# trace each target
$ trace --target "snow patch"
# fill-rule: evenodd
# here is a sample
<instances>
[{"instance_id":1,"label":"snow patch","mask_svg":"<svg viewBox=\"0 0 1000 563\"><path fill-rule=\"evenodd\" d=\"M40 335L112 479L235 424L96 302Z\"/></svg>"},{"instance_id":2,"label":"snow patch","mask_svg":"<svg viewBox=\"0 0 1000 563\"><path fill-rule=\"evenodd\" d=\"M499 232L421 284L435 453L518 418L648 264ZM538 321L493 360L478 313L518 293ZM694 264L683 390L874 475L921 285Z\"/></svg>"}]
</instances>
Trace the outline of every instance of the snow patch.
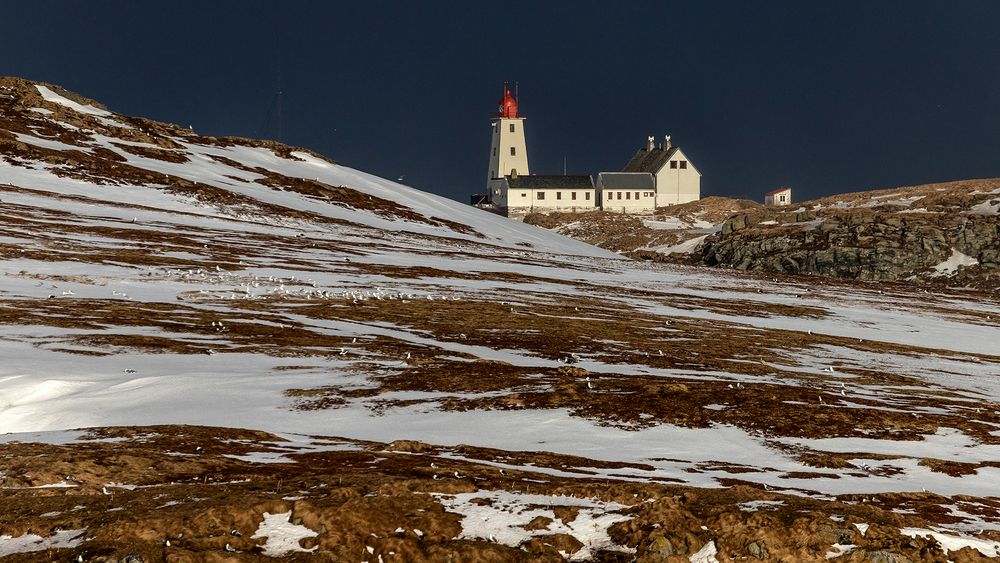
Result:
<instances>
[{"instance_id":1,"label":"snow patch","mask_svg":"<svg viewBox=\"0 0 1000 563\"><path fill-rule=\"evenodd\" d=\"M36 88L45 100L54 103L64 106L80 113L97 116L113 116L111 112L90 106L77 103L60 95L44 86L36 85Z\"/></svg>"},{"instance_id":2,"label":"snow patch","mask_svg":"<svg viewBox=\"0 0 1000 563\"><path fill-rule=\"evenodd\" d=\"M34 534L27 534L16 537L5 535L0 535L0 557L5 557L13 554L43 551L51 549L63 549L77 547L83 540L85 529L57 530L52 536L47 538Z\"/></svg>"},{"instance_id":3,"label":"snow patch","mask_svg":"<svg viewBox=\"0 0 1000 563\"><path fill-rule=\"evenodd\" d=\"M717 553L717 549L714 541L711 541L706 544L697 552L689 557L689 561L692 563L720 563L716 557Z\"/></svg>"},{"instance_id":4,"label":"snow patch","mask_svg":"<svg viewBox=\"0 0 1000 563\"><path fill-rule=\"evenodd\" d=\"M614 513L628 507L620 504L585 498L523 494L500 491L479 491L454 495L434 494L446 509L463 516L461 538L491 540L514 548L536 535L568 534L580 541L584 546L568 558L572 561L583 561L591 559L597 551L608 550L632 553L629 548L615 544L608 534L608 528L613 524L630 519L630 516ZM567 523L557 518L552 510L553 506L572 506L581 508L575 519ZM551 519L551 523L543 530L528 530L523 527L539 516ZM483 499L489 504L478 504L470 501Z\"/></svg>"},{"instance_id":5,"label":"snow patch","mask_svg":"<svg viewBox=\"0 0 1000 563\"><path fill-rule=\"evenodd\" d=\"M963 254L952 248L952 254L947 260L932 267L937 272L936 276L950 275L956 272L960 266L973 266L979 264L978 260Z\"/></svg>"},{"instance_id":6,"label":"snow patch","mask_svg":"<svg viewBox=\"0 0 1000 563\"><path fill-rule=\"evenodd\" d=\"M304 526L290 523L292 510L284 513L272 514L264 512L262 521L257 530L251 539L268 538L263 548L263 554L272 557L282 557L294 552L314 552L318 546L308 549L302 548L299 542L303 539L315 537L319 534Z\"/></svg>"}]
</instances>

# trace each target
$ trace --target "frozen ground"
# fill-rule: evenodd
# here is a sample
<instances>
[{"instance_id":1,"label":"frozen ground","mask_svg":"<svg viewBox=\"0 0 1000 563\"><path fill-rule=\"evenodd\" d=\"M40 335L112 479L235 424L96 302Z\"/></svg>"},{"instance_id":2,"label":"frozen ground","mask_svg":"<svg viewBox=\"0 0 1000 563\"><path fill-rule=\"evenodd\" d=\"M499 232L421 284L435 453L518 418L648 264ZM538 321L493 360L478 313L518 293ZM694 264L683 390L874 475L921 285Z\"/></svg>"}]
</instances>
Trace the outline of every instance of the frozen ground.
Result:
<instances>
[{"instance_id":1,"label":"frozen ground","mask_svg":"<svg viewBox=\"0 0 1000 563\"><path fill-rule=\"evenodd\" d=\"M129 152L115 135L114 113L76 107L49 89L43 99L106 121L84 138L53 136L54 117L36 111L16 138L28 152L0 160L0 424L3 441L75 442L67 429L178 424L247 428L288 436L312 445L315 435L376 442L414 440L457 449L446 455L503 469L618 481L716 487L738 484L823 499L906 492L938 494L955 517L943 524L955 530L1000 529L996 510L975 513L953 498L964 495L995 503L1000 479L1000 302L982 294L927 293L917 289L738 276L717 271L635 263L550 232L510 221L294 150L285 156L263 146L218 146L199 138L158 133L175 148L133 141L152 151L170 150L184 163ZM462 532L470 537L511 534L510 546L531 539L519 520L546 514L533 499L492 492L489 504L468 504L478 492L441 496L442 503L469 519ZM580 499L577 520L549 528L576 537L585 547L573 557L586 559L593 548L618 549L606 534L622 506ZM116 154L116 165L159 174L151 184L135 183L133 169L117 183L87 179L45 159L77 147L74 158ZM273 552L298 549L305 533L282 513L270 512L259 532ZM568 456L558 463L480 457L457 450L458 445ZM239 197L234 201L206 200L170 187L178 179ZM307 191L326 186L352 190L340 204ZM484 514L518 521L516 525L472 526ZM283 455L264 452L247 460L281 462ZM74 539L31 538L34 546ZM715 557L706 543L701 559Z\"/></svg>"}]
</instances>

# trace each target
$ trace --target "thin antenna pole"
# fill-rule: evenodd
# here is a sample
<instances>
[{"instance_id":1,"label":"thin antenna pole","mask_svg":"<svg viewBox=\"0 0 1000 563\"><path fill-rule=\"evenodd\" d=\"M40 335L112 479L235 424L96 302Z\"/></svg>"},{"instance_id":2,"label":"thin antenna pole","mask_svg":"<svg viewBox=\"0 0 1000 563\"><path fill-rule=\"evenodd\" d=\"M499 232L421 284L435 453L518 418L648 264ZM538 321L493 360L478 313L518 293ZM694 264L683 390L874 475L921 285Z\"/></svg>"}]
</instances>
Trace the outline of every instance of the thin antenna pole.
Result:
<instances>
[{"instance_id":1,"label":"thin antenna pole","mask_svg":"<svg viewBox=\"0 0 1000 563\"><path fill-rule=\"evenodd\" d=\"M563 175L566 176L567 174L567 159L565 155L564 156L564 160Z\"/></svg>"}]
</instances>

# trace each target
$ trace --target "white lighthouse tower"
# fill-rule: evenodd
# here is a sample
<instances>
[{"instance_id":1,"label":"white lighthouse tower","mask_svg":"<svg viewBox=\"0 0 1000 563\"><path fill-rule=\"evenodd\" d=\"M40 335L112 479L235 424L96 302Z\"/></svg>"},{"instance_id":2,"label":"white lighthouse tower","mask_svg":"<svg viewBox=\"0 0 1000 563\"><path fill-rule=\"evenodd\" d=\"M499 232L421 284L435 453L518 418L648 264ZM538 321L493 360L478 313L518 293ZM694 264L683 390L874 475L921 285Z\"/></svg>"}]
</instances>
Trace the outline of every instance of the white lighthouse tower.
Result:
<instances>
[{"instance_id":1,"label":"white lighthouse tower","mask_svg":"<svg viewBox=\"0 0 1000 563\"><path fill-rule=\"evenodd\" d=\"M529 171L524 130L524 118L519 116L517 101L505 84L504 94L499 103L498 115L491 120L492 128L491 149L487 185L488 201L499 207L507 207L507 196L503 180L504 176L530 175Z\"/></svg>"}]
</instances>

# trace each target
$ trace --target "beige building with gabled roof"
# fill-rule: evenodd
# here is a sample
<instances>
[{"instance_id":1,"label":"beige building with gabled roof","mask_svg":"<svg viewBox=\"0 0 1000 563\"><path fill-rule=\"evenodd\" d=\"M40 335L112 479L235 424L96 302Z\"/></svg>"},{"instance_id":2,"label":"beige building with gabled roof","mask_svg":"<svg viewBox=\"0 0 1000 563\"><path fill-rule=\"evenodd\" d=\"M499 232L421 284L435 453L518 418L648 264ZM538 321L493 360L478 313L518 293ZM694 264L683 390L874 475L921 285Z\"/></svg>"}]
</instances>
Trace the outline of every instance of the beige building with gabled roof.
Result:
<instances>
[{"instance_id":1,"label":"beige building with gabled roof","mask_svg":"<svg viewBox=\"0 0 1000 563\"><path fill-rule=\"evenodd\" d=\"M647 140L647 145L636 153L624 168L623 172L649 172L654 178L657 207L700 200L700 186L701 174L683 151L672 144L670 136L665 137L663 144L656 146L651 135Z\"/></svg>"}]
</instances>

